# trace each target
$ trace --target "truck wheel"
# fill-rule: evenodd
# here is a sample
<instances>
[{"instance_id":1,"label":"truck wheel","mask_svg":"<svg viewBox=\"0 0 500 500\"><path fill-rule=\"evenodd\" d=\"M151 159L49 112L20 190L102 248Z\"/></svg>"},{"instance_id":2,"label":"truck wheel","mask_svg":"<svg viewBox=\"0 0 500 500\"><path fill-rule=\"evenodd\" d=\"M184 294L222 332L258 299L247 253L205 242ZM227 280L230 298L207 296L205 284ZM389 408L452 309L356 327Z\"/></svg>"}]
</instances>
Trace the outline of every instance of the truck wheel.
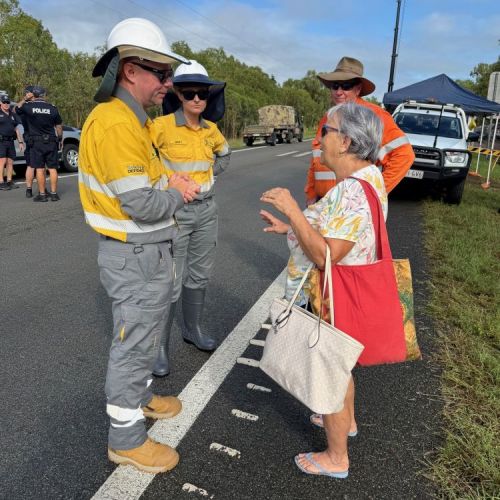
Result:
<instances>
[{"instance_id":1,"label":"truck wheel","mask_svg":"<svg viewBox=\"0 0 500 500\"><path fill-rule=\"evenodd\" d=\"M270 137L269 136L268 142L271 146L275 146L277 142L277 139L276 134L273 133Z\"/></svg>"},{"instance_id":2,"label":"truck wheel","mask_svg":"<svg viewBox=\"0 0 500 500\"><path fill-rule=\"evenodd\" d=\"M70 172L78 172L78 158L79 154L78 149L78 144L70 143L63 146L62 157L63 163L66 170Z\"/></svg>"},{"instance_id":3,"label":"truck wheel","mask_svg":"<svg viewBox=\"0 0 500 500\"><path fill-rule=\"evenodd\" d=\"M284 142L282 135L280 135L277 137L277 141L280 145L281 144Z\"/></svg>"},{"instance_id":4,"label":"truck wheel","mask_svg":"<svg viewBox=\"0 0 500 500\"><path fill-rule=\"evenodd\" d=\"M465 177L463 180L457 183L448 185L446 189L446 193L444 197L444 202L450 204L454 204L459 205L461 201L465 185L466 179Z\"/></svg>"},{"instance_id":5,"label":"truck wheel","mask_svg":"<svg viewBox=\"0 0 500 500\"><path fill-rule=\"evenodd\" d=\"M245 139L245 144L249 147L251 147L253 144L253 140L252 138L249 138Z\"/></svg>"},{"instance_id":6,"label":"truck wheel","mask_svg":"<svg viewBox=\"0 0 500 500\"><path fill-rule=\"evenodd\" d=\"M303 135L302 132L298 137L298 139L297 137L299 143L303 141Z\"/></svg>"},{"instance_id":7,"label":"truck wheel","mask_svg":"<svg viewBox=\"0 0 500 500\"><path fill-rule=\"evenodd\" d=\"M293 137L293 133L290 132L287 134L286 141L289 145L292 141Z\"/></svg>"}]
</instances>

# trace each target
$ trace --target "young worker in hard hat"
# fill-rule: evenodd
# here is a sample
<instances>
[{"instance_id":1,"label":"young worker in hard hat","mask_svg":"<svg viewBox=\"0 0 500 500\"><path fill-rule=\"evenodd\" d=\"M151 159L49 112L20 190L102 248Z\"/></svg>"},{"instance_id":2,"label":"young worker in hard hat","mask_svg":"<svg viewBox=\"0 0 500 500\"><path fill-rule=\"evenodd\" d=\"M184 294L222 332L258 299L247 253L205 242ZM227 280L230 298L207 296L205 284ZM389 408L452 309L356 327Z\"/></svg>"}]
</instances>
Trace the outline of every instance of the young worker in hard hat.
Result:
<instances>
[{"instance_id":1,"label":"young worker in hard hat","mask_svg":"<svg viewBox=\"0 0 500 500\"><path fill-rule=\"evenodd\" d=\"M412 147L403 131L397 126L390 114L378 106L361 98L370 94L375 90L375 84L363 76L363 65L359 60L346 56L340 59L335 70L329 73L318 73L318 78L326 87L330 89L332 105L336 105L351 101L369 108L380 118L383 124L383 134L376 164L381 167L387 194L391 191L402 179L413 163L415 157ZM312 144L312 157L305 187L307 205L314 203L325 195L335 184L335 174L320 162L321 152L320 148L322 127L327 122L326 113L319 122L317 132Z\"/></svg>"},{"instance_id":2,"label":"young worker in hard hat","mask_svg":"<svg viewBox=\"0 0 500 500\"><path fill-rule=\"evenodd\" d=\"M167 114L154 120L154 136L168 177L178 172L185 172L201 186L200 193L175 214L179 227L179 233L174 243L174 253L176 276L167 328L161 343L160 350L153 372L157 377L169 374L168 344L177 302L182 296L183 338L201 350L212 351L217 347L216 340L205 333L200 324L205 301L207 286L215 261L218 226L217 206L215 199L215 181L218 175L227 168L230 156L230 149L224 137L213 121L220 119L224 112L224 83L209 79L206 69L193 59L190 65L183 64L178 67L173 78L174 94L168 94L164 104L164 110Z\"/></svg>"},{"instance_id":3,"label":"young worker in hard hat","mask_svg":"<svg viewBox=\"0 0 500 500\"><path fill-rule=\"evenodd\" d=\"M185 176L177 174L167 179L151 139L150 130L152 123L145 111L147 107L160 104L171 85L172 63L185 60L171 50L160 28L146 19L130 18L122 21L113 28L107 40L107 51L96 64L92 75L104 77L94 100L100 102L89 115L82 129L79 160L79 191L86 221L99 235L98 263L101 281L111 300L114 326L106 380L107 412L110 418L108 455L111 461L120 464L130 464L146 472L157 473L172 469L180 461L176 450L148 438L144 417L159 419L172 417L181 411L181 403L176 397L153 395L151 389L153 363L157 355L158 335L164 330L173 287L172 241L178 232L173 215L200 190Z\"/></svg>"}]
</instances>

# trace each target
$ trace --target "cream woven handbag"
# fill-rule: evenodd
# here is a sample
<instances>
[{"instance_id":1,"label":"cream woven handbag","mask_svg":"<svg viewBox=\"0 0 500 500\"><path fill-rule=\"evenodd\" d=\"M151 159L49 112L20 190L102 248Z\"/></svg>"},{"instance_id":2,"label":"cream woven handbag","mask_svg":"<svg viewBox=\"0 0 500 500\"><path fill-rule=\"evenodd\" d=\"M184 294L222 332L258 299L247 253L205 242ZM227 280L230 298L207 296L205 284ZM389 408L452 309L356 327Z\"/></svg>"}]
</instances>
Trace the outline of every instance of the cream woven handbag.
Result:
<instances>
[{"instance_id":1,"label":"cream woven handbag","mask_svg":"<svg viewBox=\"0 0 500 500\"><path fill-rule=\"evenodd\" d=\"M314 412L321 414L337 413L342 409L351 373L364 347L358 341L304 309L293 305L314 264L311 264L301 281L290 302L283 299L274 299L270 312L272 324L267 336L261 361L259 367L279 385ZM329 285L329 297L333 298L330 258L330 250L327 244L325 287ZM334 310L330 299L330 311Z\"/></svg>"}]
</instances>

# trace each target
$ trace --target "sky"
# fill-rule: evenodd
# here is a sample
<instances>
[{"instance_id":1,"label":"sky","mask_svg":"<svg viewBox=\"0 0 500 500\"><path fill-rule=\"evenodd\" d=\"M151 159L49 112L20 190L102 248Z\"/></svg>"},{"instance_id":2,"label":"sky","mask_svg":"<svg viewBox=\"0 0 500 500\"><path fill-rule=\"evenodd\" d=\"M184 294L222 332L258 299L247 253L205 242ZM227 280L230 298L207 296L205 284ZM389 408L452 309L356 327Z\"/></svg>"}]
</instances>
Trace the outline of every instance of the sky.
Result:
<instances>
[{"instance_id":1,"label":"sky","mask_svg":"<svg viewBox=\"0 0 500 500\"><path fill-rule=\"evenodd\" d=\"M364 76L373 81L377 88L373 94L380 99L387 90L394 34L397 0L338 1L334 0L125 0L20 0L20 7L28 14L40 20L51 33L57 45L70 51L94 53L96 47L104 45L111 28L121 20L130 17L144 17L158 24L164 32L169 43L183 39L195 52L210 47L219 47L246 64L258 66L281 83L289 78L301 79L309 69L321 72L333 70L340 58L346 55L362 60L365 68ZM398 51L394 90L444 72L453 79L466 79L475 65L481 62L494 63L500 53L500 0L402 0Z\"/></svg>"}]
</instances>

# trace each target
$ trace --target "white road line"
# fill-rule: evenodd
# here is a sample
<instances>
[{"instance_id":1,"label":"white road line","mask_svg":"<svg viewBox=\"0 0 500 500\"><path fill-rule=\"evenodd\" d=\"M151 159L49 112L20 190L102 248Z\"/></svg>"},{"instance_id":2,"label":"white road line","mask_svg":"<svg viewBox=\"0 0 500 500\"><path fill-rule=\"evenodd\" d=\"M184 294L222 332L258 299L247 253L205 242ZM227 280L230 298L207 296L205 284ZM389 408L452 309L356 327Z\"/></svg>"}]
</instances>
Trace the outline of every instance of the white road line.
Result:
<instances>
[{"instance_id":1,"label":"white road line","mask_svg":"<svg viewBox=\"0 0 500 500\"><path fill-rule=\"evenodd\" d=\"M271 146L266 145L262 145L260 146L255 146L237 149L232 150L232 154L245 151L251 151L263 148L267 148ZM305 139L301 142L310 142L314 139L312 138L308 139Z\"/></svg>"},{"instance_id":2,"label":"white road line","mask_svg":"<svg viewBox=\"0 0 500 500\"><path fill-rule=\"evenodd\" d=\"M61 180L69 177L73 177L78 176L78 173L73 173L71 174L59 175L57 180ZM18 185L22 185L26 184L26 181L22 181L20 182L16 182L14 183ZM36 180L34 180L35 185L36 184Z\"/></svg>"},{"instance_id":3,"label":"white road line","mask_svg":"<svg viewBox=\"0 0 500 500\"><path fill-rule=\"evenodd\" d=\"M240 357L236 360L238 364L241 364L253 367L259 367L260 365L259 361L253 359L241 357Z\"/></svg>"},{"instance_id":4,"label":"white road line","mask_svg":"<svg viewBox=\"0 0 500 500\"><path fill-rule=\"evenodd\" d=\"M236 409L233 409L231 412L233 416L246 420L252 421L256 421L260 418L256 415L252 414Z\"/></svg>"},{"instance_id":5,"label":"white road line","mask_svg":"<svg viewBox=\"0 0 500 500\"><path fill-rule=\"evenodd\" d=\"M264 347L265 346L265 342L264 340L252 339L248 343L252 345Z\"/></svg>"},{"instance_id":6,"label":"white road line","mask_svg":"<svg viewBox=\"0 0 500 500\"><path fill-rule=\"evenodd\" d=\"M302 157L308 155L312 153L311 151L306 151L308 152L299 153L301 154L294 155L295 158Z\"/></svg>"},{"instance_id":7,"label":"white road line","mask_svg":"<svg viewBox=\"0 0 500 500\"><path fill-rule=\"evenodd\" d=\"M178 445L217 390L233 367L236 360L246 349L249 341L260 328L262 322L267 319L271 303L274 298L283 294L286 271L285 268L239 323L207 361L179 395L183 403L183 410L178 416L171 419L157 421L150 430L149 434L154 439L174 447ZM141 472L130 466L118 466L96 493L93 499L120 500L139 499L155 476L151 474Z\"/></svg>"},{"instance_id":8,"label":"white road line","mask_svg":"<svg viewBox=\"0 0 500 500\"><path fill-rule=\"evenodd\" d=\"M299 152L297 151L289 151L291 152L287 152L276 155L278 157L289 155Z\"/></svg>"},{"instance_id":9,"label":"white road line","mask_svg":"<svg viewBox=\"0 0 500 500\"><path fill-rule=\"evenodd\" d=\"M272 326L270 323L264 323L261 325L261 329L266 330L270 330Z\"/></svg>"},{"instance_id":10,"label":"white road line","mask_svg":"<svg viewBox=\"0 0 500 500\"><path fill-rule=\"evenodd\" d=\"M245 151L250 151L259 149L269 147L266 145L262 146L258 146L254 147L244 148L233 150L231 151L231 155L232 154Z\"/></svg>"},{"instance_id":11,"label":"white road line","mask_svg":"<svg viewBox=\"0 0 500 500\"><path fill-rule=\"evenodd\" d=\"M185 483L182 487L182 490L187 492L190 493L194 493L207 498L212 499L214 498L214 494L209 496L209 494L206 490L189 483Z\"/></svg>"},{"instance_id":12,"label":"white road line","mask_svg":"<svg viewBox=\"0 0 500 500\"><path fill-rule=\"evenodd\" d=\"M241 456L241 452L237 450L215 442L210 445L210 450L213 450L225 453L230 456L234 458L238 458L238 460Z\"/></svg>"},{"instance_id":13,"label":"white road line","mask_svg":"<svg viewBox=\"0 0 500 500\"><path fill-rule=\"evenodd\" d=\"M272 390L268 388L251 383L248 383L246 387L251 390L253 390L270 393L272 392Z\"/></svg>"}]
</instances>

